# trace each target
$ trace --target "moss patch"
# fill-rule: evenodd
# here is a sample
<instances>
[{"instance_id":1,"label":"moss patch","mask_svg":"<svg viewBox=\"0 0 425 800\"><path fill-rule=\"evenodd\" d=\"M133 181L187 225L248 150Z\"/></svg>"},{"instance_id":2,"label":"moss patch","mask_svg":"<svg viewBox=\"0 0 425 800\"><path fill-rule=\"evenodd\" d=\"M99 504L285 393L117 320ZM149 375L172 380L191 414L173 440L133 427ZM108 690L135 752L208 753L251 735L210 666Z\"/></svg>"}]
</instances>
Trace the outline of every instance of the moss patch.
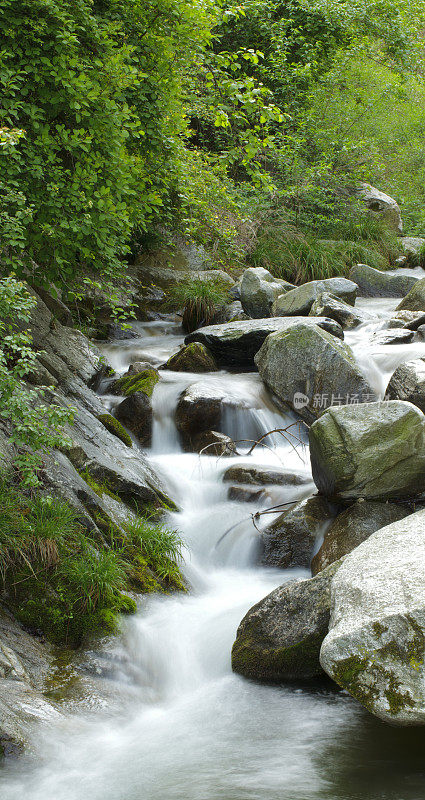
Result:
<instances>
[{"instance_id":1,"label":"moss patch","mask_svg":"<svg viewBox=\"0 0 425 800\"><path fill-rule=\"evenodd\" d=\"M105 413L98 416L97 418L111 434L115 435L118 438L125 444L129 447L132 447L132 441L130 436L121 423L114 417L111 414Z\"/></svg>"},{"instance_id":2,"label":"moss patch","mask_svg":"<svg viewBox=\"0 0 425 800\"><path fill-rule=\"evenodd\" d=\"M129 396L137 392L142 392L151 398L153 393L154 388L159 379L159 374L154 368L148 369L134 375L125 375L114 382L111 388L114 394Z\"/></svg>"}]
</instances>

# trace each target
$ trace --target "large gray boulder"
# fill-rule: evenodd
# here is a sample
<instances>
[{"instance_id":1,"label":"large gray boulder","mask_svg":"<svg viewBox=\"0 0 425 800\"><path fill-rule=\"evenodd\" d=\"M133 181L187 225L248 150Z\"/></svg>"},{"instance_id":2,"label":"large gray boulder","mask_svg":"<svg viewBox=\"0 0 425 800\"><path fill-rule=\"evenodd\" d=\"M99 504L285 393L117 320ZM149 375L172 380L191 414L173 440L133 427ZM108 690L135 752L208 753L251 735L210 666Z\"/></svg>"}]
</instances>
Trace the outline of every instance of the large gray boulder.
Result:
<instances>
[{"instance_id":1,"label":"large gray boulder","mask_svg":"<svg viewBox=\"0 0 425 800\"><path fill-rule=\"evenodd\" d=\"M384 271L376 269L365 264L359 264L352 267L349 274L350 279L358 285L359 289L359 295L365 297L404 297L413 287L418 282L418 277L398 273L394 274L390 271Z\"/></svg>"},{"instance_id":2,"label":"large gray boulder","mask_svg":"<svg viewBox=\"0 0 425 800\"><path fill-rule=\"evenodd\" d=\"M345 559L332 581L332 608L329 632L322 645L320 659L323 668L335 681L380 719L394 724L411 725L425 725L425 511L419 511L374 533Z\"/></svg>"},{"instance_id":3,"label":"large gray boulder","mask_svg":"<svg viewBox=\"0 0 425 800\"><path fill-rule=\"evenodd\" d=\"M314 575L353 550L373 533L386 525L404 518L411 512L407 506L388 502L367 501L359 500L339 514L326 531L322 545L312 560L311 565L312 574Z\"/></svg>"},{"instance_id":4,"label":"large gray boulder","mask_svg":"<svg viewBox=\"0 0 425 800\"><path fill-rule=\"evenodd\" d=\"M418 358L404 363L399 366L393 374L388 385L387 394L391 399L405 400L413 404L425 412L425 359Z\"/></svg>"},{"instance_id":5,"label":"large gray boulder","mask_svg":"<svg viewBox=\"0 0 425 800\"><path fill-rule=\"evenodd\" d=\"M329 497L379 499L415 497L425 490L425 415L411 403L399 401L388 401L360 405L349 405L330 408L312 425L309 432L311 465L314 480L321 494Z\"/></svg>"},{"instance_id":6,"label":"large gray boulder","mask_svg":"<svg viewBox=\"0 0 425 800\"><path fill-rule=\"evenodd\" d=\"M320 415L323 410L334 404L352 402L366 402L375 399L373 391L358 367L350 347L327 332L316 327L300 323L284 331L272 334L268 337L255 358L260 375L267 386L280 399L292 407L308 424Z\"/></svg>"},{"instance_id":7,"label":"large gray boulder","mask_svg":"<svg viewBox=\"0 0 425 800\"><path fill-rule=\"evenodd\" d=\"M357 197L363 201L369 213L382 218L397 234L401 235L403 229L403 225L400 208L397 203L393 198L367 183L361 183L356 192Z\"/></svg>"},{"instance_id":8,"label":"large gray boulder","mask_svg":"<svg viewBox=\"0 0 425 800\"><path fill-rule=\"evenodd\" d=\"M240 624L232 650L232 670L250 679L268 683L276 683L294 680L308 680L323 675L319 660L321 644L328 631L330 615L330 588L332 578L341 564L337 563L332 565L312 579L292 581L279 587L250 609Z\"/></svg>"},{"instance_id":9,"label":"large gray boulder","mask_svg":"<svg viewBox=\"0 0 425 800\"><path fill-rule=\"evenodd\" d=\"M328 292L345 301L354 305L357 291L357 285L353 282L344 278L336 278L311 281L293 289L278 297L273 306L273 315L278 317L281 316L289 316L308 315L311 308L316 299L324 292Z\"/></svg>"},{"instance_id":10,"label":"large gray boulder","mask_svg":"<svg viewBox=\"0 0 425 800\"><path fill-rule=\"evenodd\" d=\"M417 281L413 287L398 305L396 310L425 311L425 278L422 278Z\"/></svg>"},{"instance_id":11,"label":"large gray boulder","mask_svg":"<svg viewBox=\"0 0 425 800\"><path fill-rule=\"evenodd\" d=\"M294 285L282 280L278 280L267 270L261 267L255 268L248 268L243 274L240 287L240 293L242 305L245 312L252 318L265 318L271 316L271 308L274 301L277 297L290 289L294 289Z\"/></svg>"},{"instance_id":12,"label":"large gray boulder","mask_svg":"<svg viewBox=\"0 0 425 800\"><path fill-rule=\"evenodd\" d=\"M314 302L310 310L310 316L319 317L323 316L333 319L340 324L343 329L352 329L365 322L370 322L373 318L368 312L356 308L328 292L324 292Z\"/></svg>"},{"instance_id":13,"label":"large gray boulder","mask_svg":"<svg viewBox=\"0 0 425 800\"><path fill-rule=\"evenodd\" d=\"M285 569L295 567L309 568L317 539L325 532L335 513L325 498L316 495L298 503L292 508L284 512L270 525L262 531L261 538L262 551L261 564L269 566L274 566Z\"/></svg>"},{"instance_id":14,"label":"large gray boulder","mask_svg":"<svg viewBox=\"0 0 425 800\"><path fill-rule=\"evenodd\" d=\"M210 350L219 366L233 369L255 371L254 355L258 352L267 336L271 333L288 329L300 322L313 326L317 326L327 331L334 336L343 339L343 329L333 320L322 317L314 318L295 317L293 318L272 318L257 320L249 320L219 325L207 326L192 333L185 338L185 343L200 342Z\"/></svg>"}]
</instances>

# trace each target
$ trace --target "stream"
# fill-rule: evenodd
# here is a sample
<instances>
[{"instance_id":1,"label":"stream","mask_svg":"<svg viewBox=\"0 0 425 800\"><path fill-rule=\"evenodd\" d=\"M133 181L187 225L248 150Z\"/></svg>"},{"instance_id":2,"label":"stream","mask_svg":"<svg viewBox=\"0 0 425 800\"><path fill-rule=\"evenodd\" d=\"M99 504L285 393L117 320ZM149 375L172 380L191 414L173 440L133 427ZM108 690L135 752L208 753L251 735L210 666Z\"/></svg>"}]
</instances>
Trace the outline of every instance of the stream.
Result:
<instances>
[{"instance_id":1,"label":"stream","mask_svg":"<svg viewBox=\"0 0 425 800\"><path fill-rule=\"evenodd\" d=\"M173 418L178 397L186 386L202 380L226 389L227 395L243 400L248 409L229 409L223 416L223 431L236 440L252 440L273 429L296 423L296 416L278 411L257 374L229 374L223 371L206 375L164 372L153 394L154 420L152 448L146 453L181 511L169 514L168 525L180 530L185 546L184 574L192 588L190 594L140 598L140 613L122 621L122 632L113 646L119 666L110 678L118 699L113 711L69 713L51 729L37 730L33 753L0 773L0 800L256 800L422 800L425 795L425 730L392 728L369 715L352 698L329 683L307 687L257 685L231 673L230 654L238 625L247 610L275 587L294 577L308 577L308 572L257 567L258 533L251 520L252 504L230 501L221 476L233 464L249 463L256 466L281 467L310 476L305 434L295 425L286 437L274 434L250 455L221 458L182 452ZM374 390L383 395L392 372L401 362L425 354L425 343L384 345L370 342L400 300L369 300L357 303L374 314L374 320L345 335ZM162 320L151 323L134 323L138 338L104 345L103 354L118 372L124 372L132 362L148 360L158 366L177 350L184 337L174 321ZM272 486L253 510L264 509L313 494L312 482L299 486ZM262 516L259 527L270 524L274 515ZM113 409L114 399L105 395L105 406Z\"/></svg>"}]
</instances>

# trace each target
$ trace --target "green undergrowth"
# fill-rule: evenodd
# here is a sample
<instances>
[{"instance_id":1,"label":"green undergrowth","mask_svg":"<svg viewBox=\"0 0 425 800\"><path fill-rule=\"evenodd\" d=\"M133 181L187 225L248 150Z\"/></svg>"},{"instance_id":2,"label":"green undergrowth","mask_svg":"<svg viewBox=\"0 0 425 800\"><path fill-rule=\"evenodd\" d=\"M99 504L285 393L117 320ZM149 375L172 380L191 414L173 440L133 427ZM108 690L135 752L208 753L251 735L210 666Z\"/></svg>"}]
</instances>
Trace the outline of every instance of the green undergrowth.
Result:
<instances>
[{"instance_id":1,"label":"green undergrowth","mask_svg":"<svg viewBox=\"0 0 425 800\"><path fill-rule=\"evenodd\" d=\"M377 221L374 220L351 230L337 230L333 232L336 237L338 233L350 234L353 238L320 238L312 232L304 232L283 224L264 226L259 232L256 245L250 256L250 263L257 267L264 267L272 272L276 277L297 283L343 275L347 275L351 267L357 263L364 263L381 270L388 269L395 265L395 260L400 254L400 245L394 233Z\"/></svg>"},{"instance_id":2,"label":"green undergrowth","mask_svg":"<svg viewBox=\"0 0 425 800\"><path fill-rule=\"evenodd\" d=\"M156 521L146 517L136 518L122 529L110 529L106 544L99 543L82 525L75 511L60 499L35 495L2 476L0 480L0 500L2 511L0 522L0 586L4 601L23 625L33 631L44 635L55 644L76 647L88 636L116 630L119 614L135 613L137 603L126 593L132 591L155 592L185 589L179 568L182 555L182 543L177 533L166 529Z\"/></svg>"},{"instance_id":3,"label":"green undergrowth","mask_svg":"<svg viewBox=\"0 0 425 800\"><path fill-rule=\"evenodd\" d=\"M158 372L154 369L147 369L133 375L125 375L123 376L113 383L112 389L115 394L121 394L127 396L133 395L137 392L142 392L151 398L155 387L155 386L159 379Z\"/></svg>"},{"instance_id":4,"label":"green undergrowth","mask_svg":"<svg viewBox=\"0 0 425 800\"><path fill-rule=\"evenodd\" d=\"M182 322L183 328L188 334L202 325L207 325L211 323L216 313L229 301L230 295L229 286L219 279L213 280L198 278L180 281L169 287L166 306L170 309L183 309L183 317Z\"/></svg>"}]
</instances>

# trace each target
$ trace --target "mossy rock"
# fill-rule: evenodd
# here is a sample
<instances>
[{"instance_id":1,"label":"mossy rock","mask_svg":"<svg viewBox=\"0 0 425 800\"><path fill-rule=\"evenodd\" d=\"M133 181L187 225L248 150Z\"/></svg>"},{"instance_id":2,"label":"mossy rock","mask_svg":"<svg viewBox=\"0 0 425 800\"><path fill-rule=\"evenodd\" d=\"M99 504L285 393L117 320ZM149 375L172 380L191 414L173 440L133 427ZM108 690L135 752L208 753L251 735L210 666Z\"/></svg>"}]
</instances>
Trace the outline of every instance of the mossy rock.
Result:
<instances>
[{"instance_id":1,"label":"mossy rock","mask_svg":"<svg viewBox=\"0 0 425 800\"><path fill-rule=\"evenodd\" d=\"M115 435L118 438L126 445L129 447L132 447L132 441L130 436L121 423L114 417L111 414L105 413L98 416L97 418L111 434Z\"/></svg>"},{"instance_id":2,"label":"mossy rock","mask_svg":"<svg viewBox=\"0 0 425 800\"><path fill-rule=\"evenodd\" d=\"M129 396L137 392L142 392L151 398L156 384L159 380L159 373L153 368L151 369L147 369L135 374L130 375L126 374L113 383L111 389L114 394L120 395Z\"/></svg>"},{"instance_id":3,"label":"mossy rock","mask_svg":"<svg viewBox=\"0 0 425 800\"><path fill-rule=\"evenodd\" d=\"M200 373L216 371L218 369L214 359L207 347L199 342L194 342L185 346L169 359L162 368L167 370Z\"/></svg>"}]
</instances>

